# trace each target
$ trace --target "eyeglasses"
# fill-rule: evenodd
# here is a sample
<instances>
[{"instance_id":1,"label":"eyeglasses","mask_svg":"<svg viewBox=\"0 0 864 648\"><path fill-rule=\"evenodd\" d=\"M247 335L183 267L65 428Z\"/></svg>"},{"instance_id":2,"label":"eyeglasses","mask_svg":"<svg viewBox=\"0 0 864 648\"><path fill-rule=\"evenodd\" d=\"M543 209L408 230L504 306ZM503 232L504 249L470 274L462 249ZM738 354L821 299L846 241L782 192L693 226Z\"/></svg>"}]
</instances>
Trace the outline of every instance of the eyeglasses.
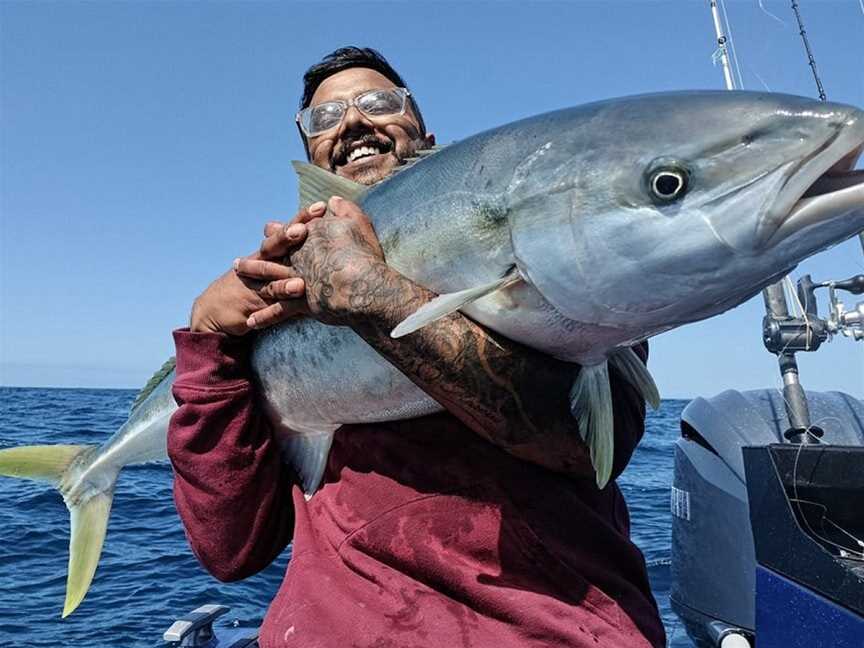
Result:
<instances>
[{"instance_id":1,"label":"eyeglasses","mask_svg":"<svg viewBox=\"0 0 864 648\"><path fill-rule=\"evenodd\" d=\"M322 133L340 125L349 107L354 106L363 114L370 117L405 114L406 102L411 93L405 88L386 89L372 90L361 94L348 101L335 100L308 107L297 113L295 120L307 138L318 136Z\"/></svg>"}]
</instances>

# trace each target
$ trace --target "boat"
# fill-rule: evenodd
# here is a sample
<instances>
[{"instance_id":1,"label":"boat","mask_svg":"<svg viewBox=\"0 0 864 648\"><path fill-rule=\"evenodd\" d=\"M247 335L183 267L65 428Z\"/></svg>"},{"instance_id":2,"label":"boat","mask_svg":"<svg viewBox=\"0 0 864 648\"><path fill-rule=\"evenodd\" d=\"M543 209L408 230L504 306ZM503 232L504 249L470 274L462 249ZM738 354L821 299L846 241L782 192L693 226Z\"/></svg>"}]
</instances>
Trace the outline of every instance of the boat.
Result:
<instances>
[{"instance_id":1,"label":"boat","mask_svg":"<svg viewBox=\"0 0 864 648\"><path fill-rule=\"evenodd\" d=\"M672 551L670 604L697 648L753 648L785 648L807 647L860 648L864 643L864 552L864 443L864 403L842 392L806 393L812 420L819 421L818 442L796 443L787 438L789 427L783 395L775 390L727 391L709 399L697 398L686 407L681 418L681 436L676 444L673 482L670 499L672 515Z\"/></svg>"},{"instance_id":2,"label":"boat","mask_svg":"<svg viewBox=\"0 0 864 648\"><path fill-rule=\"evenodd\" d=\"M696 647L702 648L782 648L862 648L864 642L864 403L844 392L806 392L801 385L795 353L817 351L823 343L840 334L858 342L864 340L864 301L847 310L839 294L864 295L864 275L819 282L804 274L789 294L798 311L790 315L785 280L769 286L763 293L766 312L762 325L765 348L778 357L783 390L725 391L712 398L696 398L681 412L681 435L676 444L671 492L672 534L670 603ZM734 89L727 40L717 0L710 1L718 47L715 59L721 61L727 88ZM821 99L825 97L796 1L791 2ZM828 316L819 316L817 290L828 291ZM858 236L864 253L864 231Z\"/></svg>"}]
</instances>

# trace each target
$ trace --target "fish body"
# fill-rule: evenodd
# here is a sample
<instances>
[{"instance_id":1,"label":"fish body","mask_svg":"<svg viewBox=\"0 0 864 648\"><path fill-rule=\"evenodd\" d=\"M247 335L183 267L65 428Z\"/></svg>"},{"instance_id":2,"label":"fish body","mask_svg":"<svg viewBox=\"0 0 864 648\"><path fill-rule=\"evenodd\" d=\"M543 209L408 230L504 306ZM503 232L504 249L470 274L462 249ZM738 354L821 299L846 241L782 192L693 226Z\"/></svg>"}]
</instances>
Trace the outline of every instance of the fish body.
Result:
<instances>
[{"instance_id":1,"label":"fish body","mask_svg":"<svg viewBox=\"0 0 864 648\"><path fill-rule=\"evenodd\" d=\"M801 195L842 158L859 149L864 138L863 114L855 108L784 95L722 91L656 94L602 102L537 116L482 133L427 157L361 195L357 201L373 221L389 265L434 292L448 294L499 280L515 267L523 280L466 305L460 310L492 330L563 360L599 367L615 353L662 331L713 316L741 303L808 256L864 229L864 181L853 181L844 208L825 197L819 218L798 230L788 223ZM289 441L292 457L318 458L317 469L308 462L300 472L308 491L320 479L331 433L340 424L410 418L442 408L350 330L297 319L260 335L252 358L272 419ZM663 201L649 192L652 175L665 169L683 171L688 190L677 200ZM605 417L611 435L611 403L607 399ZM608 447L603 461L608 476L612 452ZM602 432L584 431L589 443ZM580 401L573 408L583 410L592 404Z\"/></svg>"},{"instance_id":2,"label":"fish body","mask_svg":"<svg viewBox=\"0 0 864 648\"><path fill-rule=\"evenodd\" d=\"M800 260L864 230L864 174L850 170L864 144L864 113L856 108L784 95L740 92L687 92L616 99L541 115L490 130L425 156L369 190L307 165L299 165L303 203L338 194L356 199L373 222L389 265L441 296L397 327L399 336L456 309L505 336L560 359L580 364L570 398L602 485L612 466L611 410L606 362L612 362L652 401L658 400L644 366L634 359L630 346L651 336L731 309L792 269ZM437 411L441 407L350 330L306 319L289 321L258 335L251 361L266 410L286 455L311 495L320 479L334 429L342 424L403 419ZM99 560L116 475L124 465L165 457L167 423L176 406L171 397L173 366L168 364L150 381L123 427L101 447L31 446L0 451L0 474L49 480L61 491L73 517L65 616L81 602Z\"/></svg>"}]
</instances>

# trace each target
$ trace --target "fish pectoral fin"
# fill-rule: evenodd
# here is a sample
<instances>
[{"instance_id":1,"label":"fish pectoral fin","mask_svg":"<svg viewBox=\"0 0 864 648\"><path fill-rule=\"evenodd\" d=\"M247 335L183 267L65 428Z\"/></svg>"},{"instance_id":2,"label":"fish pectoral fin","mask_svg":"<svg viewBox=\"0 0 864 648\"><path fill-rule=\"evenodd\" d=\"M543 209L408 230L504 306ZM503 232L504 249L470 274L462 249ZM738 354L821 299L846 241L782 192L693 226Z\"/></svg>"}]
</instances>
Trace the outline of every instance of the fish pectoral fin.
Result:
<instances>
[{"instance_id":1,"label":"fish pectoral fin","mask_svg":"<svg viewBox=\"0 0 864 648\"><path fill-rule=\"evenodd\" d=\"M639 393L655 411L659 409L661 400L658 388L646 365L631 347L617 351L608 360Z\"/></svg>"},{"instance_id":2,"label":"fish pectoral fin","mask_svg":"<svg viewBox=\"0 0 864 648\"><path fill-rule=\"evenodd\" d=\"M301 207L306 207L318 201L327 201L333 196L339 196L353 202L358 202L370 187L357 183L332 173L312 164L293 160L292 164L298 176L299 203Z\"/></svg>"},{"instance_id":3,"label":"fish pectoral fin","mask_svg":"<svg viewBox=\"0 0 864 648\"><path fill-rule=\"evenodd\" d=\"M611 477L614 455L614 427L612 401L607 361L600 364L581 367L570 392L571 412L577 420L579 432L589 449L592 463L595 470L598 488L604 488Z\"/></svg>"},{"instance_id":4,"label":"fish pectoral fin","mask_svg":"<svg viewBox=\"0 0 864 648\"><path fill-rule=\"evenodd\" d=\"M99 561L105 537L113 496L113 491L97 493L84 503L70 506L71 522L71 530L66 595L62 617L64 618L73 612L81 602L89 589Z\"/></svg>"},{"instance_id":5,"label":"fish pectoral fin","mask_svg":"<svg viewBox=\"0 0 864 648\"><path fill-rule=\"evenodd\" d=\"M448 315L481 298L494 292L510 286L522 280L518 269L514 268L503 277L477 287L452 293L447 293L439 295L410 315L397 325L391 333L391 338L399 338L415 331L432 322Z\"/></svg>"}]
</instances>

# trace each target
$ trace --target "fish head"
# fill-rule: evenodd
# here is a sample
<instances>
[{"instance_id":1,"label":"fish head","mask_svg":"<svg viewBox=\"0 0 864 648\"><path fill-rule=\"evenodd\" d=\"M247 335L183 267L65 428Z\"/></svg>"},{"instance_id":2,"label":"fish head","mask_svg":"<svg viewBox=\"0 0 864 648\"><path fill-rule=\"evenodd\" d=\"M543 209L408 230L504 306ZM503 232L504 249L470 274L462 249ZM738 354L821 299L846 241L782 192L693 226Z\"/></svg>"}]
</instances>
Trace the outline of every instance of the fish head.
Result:
<instances>
[{"instance_id":1,"label":"fish head","mask_svg":"<svg viewBox=\"0 0 864 648\"><path fill-rule=\"evenodd\" d=\"M864 112L854 107L779 94L704 91L643 96L605 102L557 114L558 137L550 132L544 149L531 152L514 174L510 228L518 270L560 313L569 319L638 331L639 338L711 316L738 305L793 268L800 260L864 230L864 172L851 170L864 145Z\"/></svg>"}]
</instances>

